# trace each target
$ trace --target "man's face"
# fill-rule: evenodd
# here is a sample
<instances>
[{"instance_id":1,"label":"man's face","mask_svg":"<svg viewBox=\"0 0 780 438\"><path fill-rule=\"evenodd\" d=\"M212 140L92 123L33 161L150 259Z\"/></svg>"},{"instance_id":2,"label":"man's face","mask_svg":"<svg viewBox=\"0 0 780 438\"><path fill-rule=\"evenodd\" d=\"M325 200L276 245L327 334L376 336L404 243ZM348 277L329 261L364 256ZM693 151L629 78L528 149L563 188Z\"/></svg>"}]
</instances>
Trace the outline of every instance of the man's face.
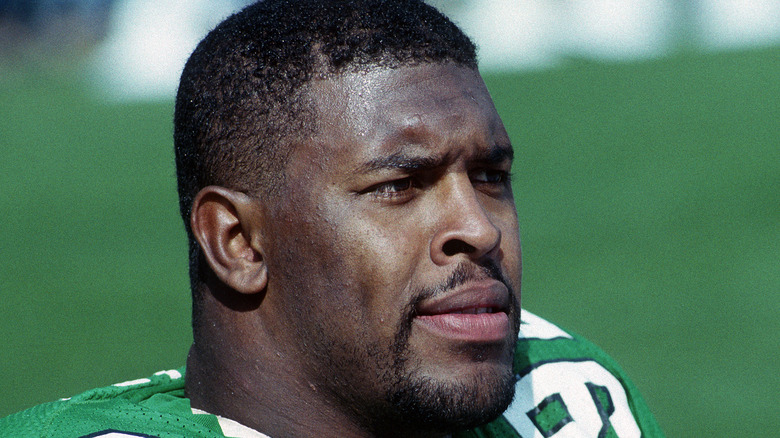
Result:
<instances>
[{"instance_id":1,"label":"man's face","mask_svg":"<svg viewBox=\"0 0 780 438\"><path fill-rule=\"evenodd\" d=\"M448 64L425 64L394 69L377 68L365 73L346 74L314 82L310 91L316 107L317 133L292 152L278 204L269 207L264 250L270 276L264 306L279 328L279 341L300 357L301 368L313 389L368 428L393 427L444 431L478 425L499 415L511 401L514 389L512 363L520 313L521 254L516 213L509 177L512 153L509 138L477 71Z\"/></svg>"}]
</instances>

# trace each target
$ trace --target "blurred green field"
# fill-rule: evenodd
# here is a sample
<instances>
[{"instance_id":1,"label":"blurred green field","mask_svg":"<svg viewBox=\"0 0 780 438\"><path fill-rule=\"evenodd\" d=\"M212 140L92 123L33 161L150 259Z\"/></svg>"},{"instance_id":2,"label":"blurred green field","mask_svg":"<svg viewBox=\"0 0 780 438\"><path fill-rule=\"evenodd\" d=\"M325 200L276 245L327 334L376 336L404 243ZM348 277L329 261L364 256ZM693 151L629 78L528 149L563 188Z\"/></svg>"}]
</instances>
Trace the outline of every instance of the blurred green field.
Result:
<instances>
[{"instance_id":1,"label":"blurred green field","mask_svg":"<svg viewBox=\"0 0 780 438\"><path fill-rule=\"evenodd\" d=\"M719 55L682 54L666 59L627 64L603 64L574 60L550 71L486 77L516 149L515 187L524 247L523 305L527 308L595 341L622 364L644 395L669 437L734 436L774 436L780 428L779 396L780 262L780 47ZM79 78L27 70L0 73L0 255L0 334L4 343L0 355L0 417L40 402L183 365L190 338L185 239L177 209L171 135L172 104L107 104L94 96Z\"/></svg>"}]
</instances>

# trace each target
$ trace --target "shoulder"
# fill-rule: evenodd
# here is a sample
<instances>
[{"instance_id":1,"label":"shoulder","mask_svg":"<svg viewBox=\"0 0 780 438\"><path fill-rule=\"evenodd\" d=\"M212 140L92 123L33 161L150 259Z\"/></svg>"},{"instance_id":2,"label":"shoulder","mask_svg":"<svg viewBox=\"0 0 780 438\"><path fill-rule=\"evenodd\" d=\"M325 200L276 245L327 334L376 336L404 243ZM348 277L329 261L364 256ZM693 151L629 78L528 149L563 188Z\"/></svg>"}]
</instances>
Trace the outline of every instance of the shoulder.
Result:
<instances>
[{"instance_id":1,"label":"shoulder","mask_svg":"<svg viewBox=\"0 0 780 438\"><path fill-rule=\"evenodd\" d=\"M193 414L188 401L184 395L184 384L183 369L159 372L148 378L138 379L88 391L70 398L40 405L4 418L0 420L0 436L37 437L71 437L75 436L104 437L223 437L215 416Z\"/></svg>"},{"instance_id":2,"label":"shoulder","mask_svg":"<svg viewBox=\"0 0 780 438\"><path fill-rule=\"evenodd\" d=\"M515 399L502 417L478 430L478 436L512 437L559 437L580 436L663 437L661 431L638 391L615 361L594 344L524 309L514 364L517 379Z\"/></svg>"}]
</instances>

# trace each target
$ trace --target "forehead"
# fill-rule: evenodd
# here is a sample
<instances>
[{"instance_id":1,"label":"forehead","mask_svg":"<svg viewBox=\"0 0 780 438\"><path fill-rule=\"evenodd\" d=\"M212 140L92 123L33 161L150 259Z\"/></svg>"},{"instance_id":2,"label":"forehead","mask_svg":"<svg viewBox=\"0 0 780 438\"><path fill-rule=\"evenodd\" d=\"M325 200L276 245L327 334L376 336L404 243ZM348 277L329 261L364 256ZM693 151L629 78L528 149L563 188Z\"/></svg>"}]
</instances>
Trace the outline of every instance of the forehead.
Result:
<instances>
[{"instance_id":1,"label":"forehead","mask_svg":"<svg viewBox=\"0 0 780 438\"><path fill-rule=\"evenodd\" d=\"M345 152L356 158L394 153L399 147L437 148L459 144L489 147L496 143L509 144L505 130L482 79L476 70L451 64L424 64L397 68L375 68L366 72L342 74L312 83L311 94L316 110L317 127L314 141L323 153L334 154Z\"/></svg>"}]
</instances>

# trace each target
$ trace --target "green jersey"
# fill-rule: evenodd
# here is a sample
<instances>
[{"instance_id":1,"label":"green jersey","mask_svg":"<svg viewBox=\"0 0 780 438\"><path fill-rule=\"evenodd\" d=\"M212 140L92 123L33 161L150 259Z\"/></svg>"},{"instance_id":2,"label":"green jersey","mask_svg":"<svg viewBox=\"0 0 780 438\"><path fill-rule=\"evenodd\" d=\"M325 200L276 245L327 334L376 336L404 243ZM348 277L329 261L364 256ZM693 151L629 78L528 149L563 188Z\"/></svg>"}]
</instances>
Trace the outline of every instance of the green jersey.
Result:
<instances>
[{"instance_id":1,"label":"green jersey","mask_svg":"<svg viewBox=\"0 0 780 438\"><path fill-rule=\"evenodd\" d=\"M515 399L502 416L492 422L473 430L458 433L455 437L550 438L584 437L603 438L659 437L663 435L639 393L613 360L591 343L565 331L545 320L524 310L514 366L517 378ZM0 437L93 437L116 438L141 437L261 437L265 436L229 420L192 409L184 393L184 369L157 372L151 377L91 390L73 397L33 407L0 420Z\"/></svg>"}]
</instances>

